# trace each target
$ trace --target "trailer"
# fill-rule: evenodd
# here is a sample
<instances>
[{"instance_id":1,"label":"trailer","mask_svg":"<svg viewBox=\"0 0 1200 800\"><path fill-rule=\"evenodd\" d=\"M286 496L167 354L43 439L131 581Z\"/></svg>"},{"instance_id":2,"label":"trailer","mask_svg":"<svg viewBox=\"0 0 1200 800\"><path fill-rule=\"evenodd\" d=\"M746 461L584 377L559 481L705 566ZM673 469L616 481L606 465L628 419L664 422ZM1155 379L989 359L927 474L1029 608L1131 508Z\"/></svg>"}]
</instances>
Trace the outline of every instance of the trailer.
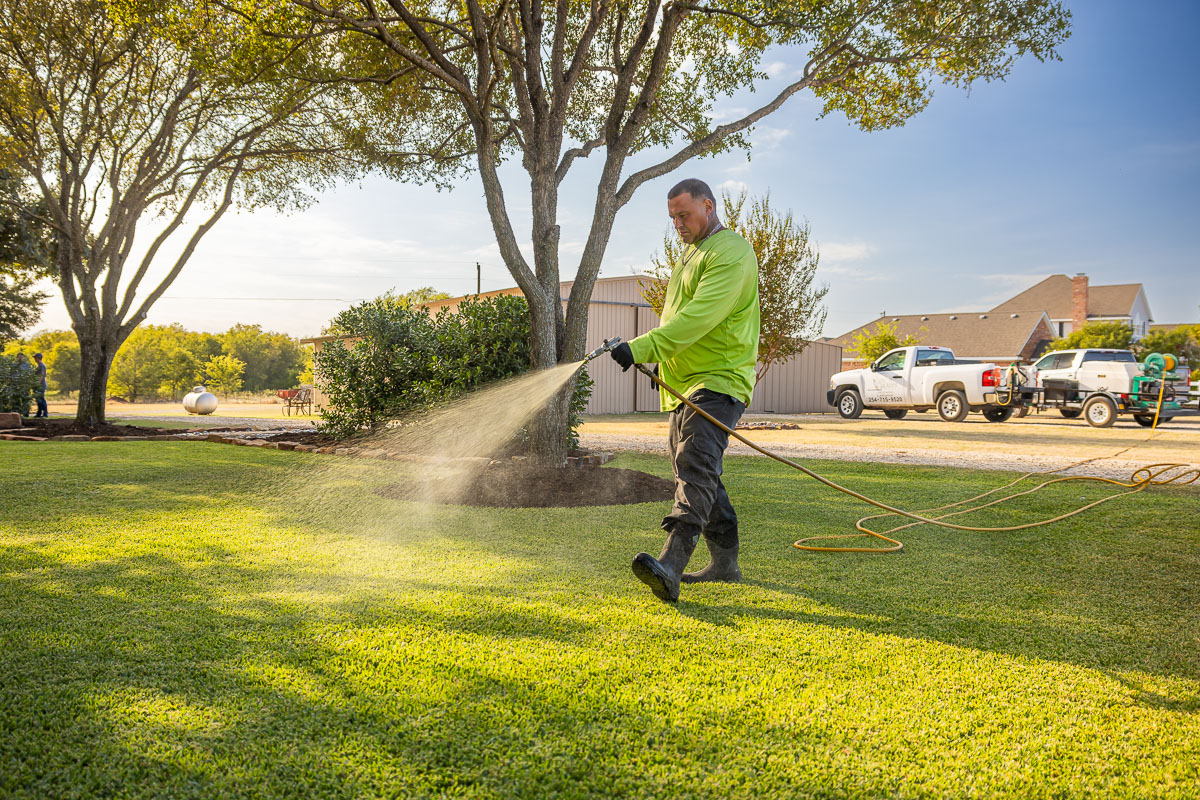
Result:
<instances>
[{"instance_id":1,"label":"trailer","mask_svg":"<svg viewBox=\"0 0 1200 800\"><path fill-rule=\"evenodd\" d=\"M1190 394L1186 378L1180 381L1174 356L1153 353L1140 363L1130 350L1087 348L1052 352L1029 367L1012 366L1008 369L997 393L1002 404L1039 410L1056 410L1066 419L1082 418L1094 427L1111 427L1120 415L1132 416L1137 423L1146 427L1163 423L1181 414L1192 413L1185 407Z\"/></svg>"}]
</instances>

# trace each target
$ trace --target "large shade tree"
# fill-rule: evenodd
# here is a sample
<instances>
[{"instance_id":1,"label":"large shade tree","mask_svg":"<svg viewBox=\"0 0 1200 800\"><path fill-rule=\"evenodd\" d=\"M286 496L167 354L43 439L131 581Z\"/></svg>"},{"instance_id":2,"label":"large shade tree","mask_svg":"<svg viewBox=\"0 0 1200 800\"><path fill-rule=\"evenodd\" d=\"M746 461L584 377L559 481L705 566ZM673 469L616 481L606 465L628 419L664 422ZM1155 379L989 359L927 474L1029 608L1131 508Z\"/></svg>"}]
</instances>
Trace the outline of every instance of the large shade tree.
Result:
<instances>
[{"instance_id":1,"label":"large shade tree","mask_svg":"<svg viewBox=\"0 0 1200 800\"><path fill-rule=\"evenodd\" d=\"M693 158L744 145L743 134L799 92L813 92L827 113L840 112L866 131L898 126L925 107L937 80L959 86L1005 77L1018 57L1054 58L1069 29L1069 14L1054 0L638 0L228 0L223 5L257 18L286 37L305 35L314 24L348 51L372 53L382 67L372 79L417 85L443 109L436 124L412 131L397 153L409 159L419 153L431 168L470 167L482 180L487 208L502 258L528 301L532 326L532 367L545 368L583 356L589 300L617 213L646 182L670 173ZM586 243L573 268L573 283L565 312L560 301L559 190L579 160L595 155L602 158ZM737 118L716 125L716 101L764 82L762 59L774 47L804 52L803 67L792 79L771 83L761 105ZM567 391L536 420L531 438L536 457L561 462L567 417ZM517 159L526 173L531 225L526 248L514 226L499 166L507 159ZM349 80L366 80L356 59L342 59ZM282 23L287 5L305 12L289 29Z\"/></svg>"},{"instance_id":2,"label":"large shade tree","mask_svg":"<svg viewBox=\"0 0 1200 800\"><path fill-rule=\"evenodd\" d=\"M55 242L53 271L80 345L79 423L102 422L110 366L119 348L185 267L201 239L235 203L289 206L305 201L302 187L337 173L336 142L353 139L351 92L319 79L326 62L301 43L260 37L233 15L216 13L206 2L0 0L0 160L29 185L40 208L21 208L47 225Z\"/></svg>"}]
</instances>

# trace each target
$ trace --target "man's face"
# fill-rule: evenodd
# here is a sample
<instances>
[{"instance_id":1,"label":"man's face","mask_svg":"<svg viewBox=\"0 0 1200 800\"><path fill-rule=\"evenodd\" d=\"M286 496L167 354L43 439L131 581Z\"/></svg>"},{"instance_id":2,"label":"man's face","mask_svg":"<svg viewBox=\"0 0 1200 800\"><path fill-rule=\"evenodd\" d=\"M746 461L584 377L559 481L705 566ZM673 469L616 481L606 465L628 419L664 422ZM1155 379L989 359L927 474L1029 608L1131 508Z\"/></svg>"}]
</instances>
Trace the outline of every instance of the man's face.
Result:
<instances>
[{"instance_id":1,"label":"man's face","mask_svg":"<svg viewBox=\"0 0 1200 800\"><path fill-rule=\"evenodd\" d=\"M696 199L690 193L684 192L668 200L669 215L682 241L688 244L694 243L700 239L708 229L710 217L714 208L712 201L706 198Z\"/></svg>"}]
</instances>

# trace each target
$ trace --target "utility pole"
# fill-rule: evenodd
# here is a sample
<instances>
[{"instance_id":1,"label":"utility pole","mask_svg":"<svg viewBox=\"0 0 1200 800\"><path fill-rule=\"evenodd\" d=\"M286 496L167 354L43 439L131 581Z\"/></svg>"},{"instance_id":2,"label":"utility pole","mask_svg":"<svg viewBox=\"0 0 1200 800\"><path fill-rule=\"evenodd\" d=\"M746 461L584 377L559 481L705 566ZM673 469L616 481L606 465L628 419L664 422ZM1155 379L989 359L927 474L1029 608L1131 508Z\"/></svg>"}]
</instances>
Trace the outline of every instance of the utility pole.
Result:
<instances>
[{"instance_id":1,"label":"utility pole","mask_svg":"<svg viewBox=\"0 0 1200 800\"><path fill-rule=\"evenodd\" d=\"M481 267L479 262L476 262L477 276L477 297L481 292Z\"/></svg>"}]
</instances>

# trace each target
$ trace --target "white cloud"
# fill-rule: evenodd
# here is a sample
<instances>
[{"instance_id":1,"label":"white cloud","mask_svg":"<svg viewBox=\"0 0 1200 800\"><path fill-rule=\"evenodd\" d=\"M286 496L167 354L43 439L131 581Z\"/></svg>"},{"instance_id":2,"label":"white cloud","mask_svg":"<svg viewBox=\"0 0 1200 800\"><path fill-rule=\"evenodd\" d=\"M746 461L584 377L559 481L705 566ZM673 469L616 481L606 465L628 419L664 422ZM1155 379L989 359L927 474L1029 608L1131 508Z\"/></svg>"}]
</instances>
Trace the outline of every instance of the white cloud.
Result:
<instances>
[{"instance_id":1,"label":"white cloud","mask_svg":"<svg viewBox=\"0 0 1200 800\"><path fill-rule=\"evenodd\" d=\"M783 128L761 125L755 127L750 134L751 144L757 151L770 150L778 146L791 135L791 131Z\"/></svg>"},{"instance_id":2,"label":"white cloud","mask_svg":"<svg viewBox=\"0 0 1200 800\"><path fill-rule=\"evenodd\" d=\"M739 180L729 179L719 184L718 189L722 192L728 192L734 195L749 191L749 184Z\"/></svg>"},{"instance_id":3,"label":"white cloud","mask_svg":"<svg viewBox=\"0 0 1200 800\"><path fill-rule=\"evenodd\" d=\"M828 265L823 260L819 268L819 276L824 277L835 276L840 279L852 280L856 283L872 282L884 280L889 277L882 273L850 266Z\"/></svg>"},{"instance_id":4,"label":"white cloud","mask_svg":"<svg viewBox=\"0 0 1200 800\"><path fill-rule=\"evenodd\" d=\"M867 242L858 241L852 242L841 242L832 241L817 244L822 261L838 263L852 261L860 261L869 257L874 254L875 248Z\"/></svg>"},{"instance_id":5,"label":"white cloud","mask_svg":"<svg viewBox=\"0 0 1200 800\"><path fill-rule=\"evenodd\" d=\"M750 113L751 109L747 107L734 106L732 107L723 107L715 108L712 114L712 118L716 123L721 123L742 118Z\"/></svg>"},{"instance_id":6,"label":"white cloud","mask_svg":"<svg viewBox=\"0 0 1200 800\"><path fill-rule=\"evenodd\" d=\"M773 61L763 66L763 71L772 79L779 79L787 75L792 71L788 64L782 61Z\"/></svg>"}]
</instances>

